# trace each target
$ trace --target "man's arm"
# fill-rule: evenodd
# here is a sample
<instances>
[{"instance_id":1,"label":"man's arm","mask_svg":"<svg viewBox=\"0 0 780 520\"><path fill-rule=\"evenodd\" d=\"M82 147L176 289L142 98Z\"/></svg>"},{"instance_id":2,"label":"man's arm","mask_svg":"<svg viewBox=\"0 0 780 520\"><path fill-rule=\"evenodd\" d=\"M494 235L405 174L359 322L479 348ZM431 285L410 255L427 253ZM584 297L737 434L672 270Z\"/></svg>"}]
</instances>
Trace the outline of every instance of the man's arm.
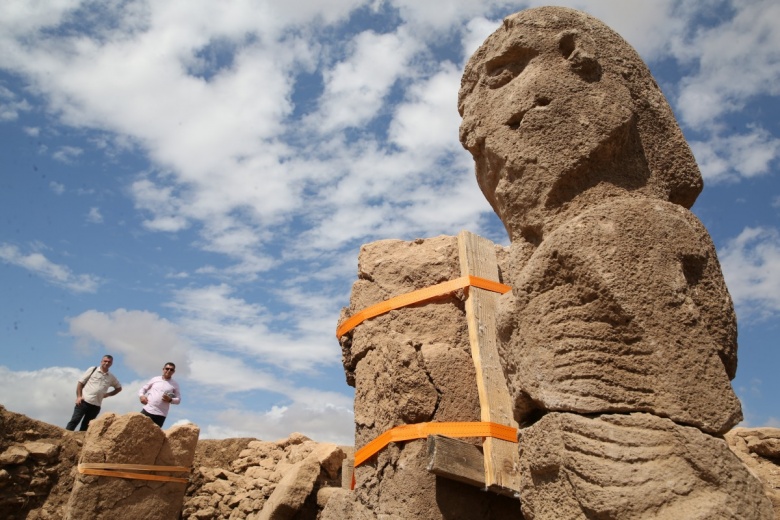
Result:
<instances>
[{"instance_id":1,"label":"man's arm","mask_svg":"<svg viewBox=\"0 0 780 520\"><path fill-rule=\"evenodd\" d=\"M82 392L84 385L80 380L77 384L76 391L76 397L77 395L75 402L76 405L80 405L83 399L82 394Z\"/></svg>"},{"instance_id":2,"label":"man's arm","mask_svg":"<svg viewBox=\"0 0 780 520\"><path fill-rule=\"evenodd\" d=\"M176 391L176 395L175 397L171 399L171 404L175 404L176 405L180 404L181 400L181 392L178 383L174 382L173 385L175 387Z\"/></svg>"},{"instance_id":3,"label":"man's arm","mask_svg":"<svg viewBox=\"0 0 780 520\"><path fill-rule=\"evenodd\" d=\"M148 403L148 399L146 396L146 394L153 384L154 378L153 379L149 381L144 385L141 388L138 393L139 399L141 403L145 405Z\"/></svg>"},{"instance_id":4,"label":"man's arm","mask_svg":"<svg viewBox=\"0 0 780 520\"><path fill-rule=\"evenodd\" d=\"M119 387L114 387L114 390L105 394L104 397L109 397L114 396L120 392L121 392L122 388L121 386L117 386Z\"/></svg>"}]
</instances>

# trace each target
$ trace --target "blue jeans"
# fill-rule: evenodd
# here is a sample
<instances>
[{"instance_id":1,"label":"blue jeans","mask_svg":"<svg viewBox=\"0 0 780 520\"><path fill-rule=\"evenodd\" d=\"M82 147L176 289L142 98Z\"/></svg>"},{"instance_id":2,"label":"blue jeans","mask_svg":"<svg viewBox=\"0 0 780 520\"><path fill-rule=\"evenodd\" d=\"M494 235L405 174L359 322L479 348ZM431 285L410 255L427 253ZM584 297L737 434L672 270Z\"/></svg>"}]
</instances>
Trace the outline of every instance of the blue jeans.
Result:
<instances>
[{"instance_id":1,"label":"blue jeans","mask_svg":"<svg viewBox=\"0 0 780 520\"><path fill-rule=\"evenodd\" d=\"M86 431L91 421L99 414L101 407L89 403L82 399L81 405L76 405L74 408L73 414L71 419L66 426L66 430L74 431L79 422L81 421L80 431Z\"/></svg>"},{"instance_id":2,"label":"blue jeans","mask_svg":"<svg viewBox=\"0 0 780 520\"><path fill-rule=\"evenodd\" d=\"M161 429L166 418L166 416L152 414L143 409L139 412L148 417L156 424L157 424Z\"/></svg>"}]
</instances>

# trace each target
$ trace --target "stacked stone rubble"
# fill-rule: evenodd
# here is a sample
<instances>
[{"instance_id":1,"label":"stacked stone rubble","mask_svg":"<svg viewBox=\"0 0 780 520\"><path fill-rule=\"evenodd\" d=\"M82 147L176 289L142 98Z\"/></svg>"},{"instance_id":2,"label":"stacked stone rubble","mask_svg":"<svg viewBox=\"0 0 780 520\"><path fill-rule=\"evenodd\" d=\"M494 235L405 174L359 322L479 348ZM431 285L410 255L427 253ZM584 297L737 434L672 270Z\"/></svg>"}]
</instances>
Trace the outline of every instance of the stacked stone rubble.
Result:
<instances>
[{"instance_id":1,"label":"stacked stone rubble","mask_svg":"<svg viewBox=\"0 0 780 520\"><path fill-rule=\"evenodd\" d=\"M332 489L339 489L341 485L341 466L345 456L345 449L334 444L317 443L299 434L292 434L289 438L273 442L249 439L245 446L226 467L201 465L194 470L183 512L183 518L203 520L222 519L258 519L309 518L313 520L324 506Z\"/></svg>"},{"instance_id":2,"label":"stacked stone rubble","mask_svg":"<svg viewBox=\"0 0 780 520\"><path fill-rule=\"evenodd\" d=\"M0 518L11 520L19 519L38 520L62 518L62 512L73 483L73 472L82 443L83 433L69 432L59 427L33 420L21 415L10 412L0 405Z\"/></svg>"}]
</instances>

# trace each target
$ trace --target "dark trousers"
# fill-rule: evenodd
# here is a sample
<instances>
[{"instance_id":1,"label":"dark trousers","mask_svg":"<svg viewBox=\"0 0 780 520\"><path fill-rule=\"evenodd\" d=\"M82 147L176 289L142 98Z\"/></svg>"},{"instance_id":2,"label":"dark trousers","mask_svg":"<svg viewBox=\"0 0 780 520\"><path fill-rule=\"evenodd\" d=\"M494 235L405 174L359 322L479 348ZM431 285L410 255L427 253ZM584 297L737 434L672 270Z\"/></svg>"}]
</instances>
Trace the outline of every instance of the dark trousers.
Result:
<instances>
[{"instance_id":1,"label":"dark trousers","mask_svg":"<svg viewBox=\"0 0 780 520\"><path fill-rule=\"evenodd\" d=\"M162 428L164 422L166 418L166 416L152 414L143 409L142 408L141 413L144 415L148 417L156 424L160 427Z\"/></svg>"},{"instance_id":2,"label":"dark trousers","mask_svg":"<svg viewBox=\"0 0 780 520\"><path fill-rule=\"evenodd\" d=\"M74 431L79 422L81 421L80 431L86 431L91 421L99 414L101 407L89 403L82 399L81 405L75 405L71 420L67 423L66 430Z\"/></svg>"}]
</instances>

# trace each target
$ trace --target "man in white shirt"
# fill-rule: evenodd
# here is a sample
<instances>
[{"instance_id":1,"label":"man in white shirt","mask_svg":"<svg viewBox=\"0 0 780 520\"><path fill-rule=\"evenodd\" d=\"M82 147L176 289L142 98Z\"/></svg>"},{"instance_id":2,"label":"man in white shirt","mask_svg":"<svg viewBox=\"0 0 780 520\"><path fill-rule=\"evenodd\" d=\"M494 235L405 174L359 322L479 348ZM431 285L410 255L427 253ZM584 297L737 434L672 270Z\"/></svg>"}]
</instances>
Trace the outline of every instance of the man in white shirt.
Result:
<instances>
[{"instance_id":1,"label":"man in white shirt","mask_svg":"<svg viewBox=\"0 0 780 520\"><path fill-rule=\"evenodd\" d=\"M138 394L141 403L145 405L142 410L141 413L151 418L153 422L162 428L164 422L168 414L170 404L180 404L181 400L181 393L178 383L172 377L175 371L175 363L169 362L164 365L162 375L155 377L150 380L140 389Z\"/></svg>"},{"instance_id":2,"label":"man in white shirt","mask_svg":"<svg viewBox=\"0 0 780 520\"><path fill-rule=\"evenodd\" d=\"M77 383L75 405L72 417L66 427L67 430L74 431L77 425L81 422L80 431L86 431L90 422L99 414L103 399L118 394L122 389L121 385L116 377L108 371L113 362L113 357L109 355L104 355L99 366L87 369ZM108 393L109 387L114 389Z\"/></svg>"}]
</instances>

